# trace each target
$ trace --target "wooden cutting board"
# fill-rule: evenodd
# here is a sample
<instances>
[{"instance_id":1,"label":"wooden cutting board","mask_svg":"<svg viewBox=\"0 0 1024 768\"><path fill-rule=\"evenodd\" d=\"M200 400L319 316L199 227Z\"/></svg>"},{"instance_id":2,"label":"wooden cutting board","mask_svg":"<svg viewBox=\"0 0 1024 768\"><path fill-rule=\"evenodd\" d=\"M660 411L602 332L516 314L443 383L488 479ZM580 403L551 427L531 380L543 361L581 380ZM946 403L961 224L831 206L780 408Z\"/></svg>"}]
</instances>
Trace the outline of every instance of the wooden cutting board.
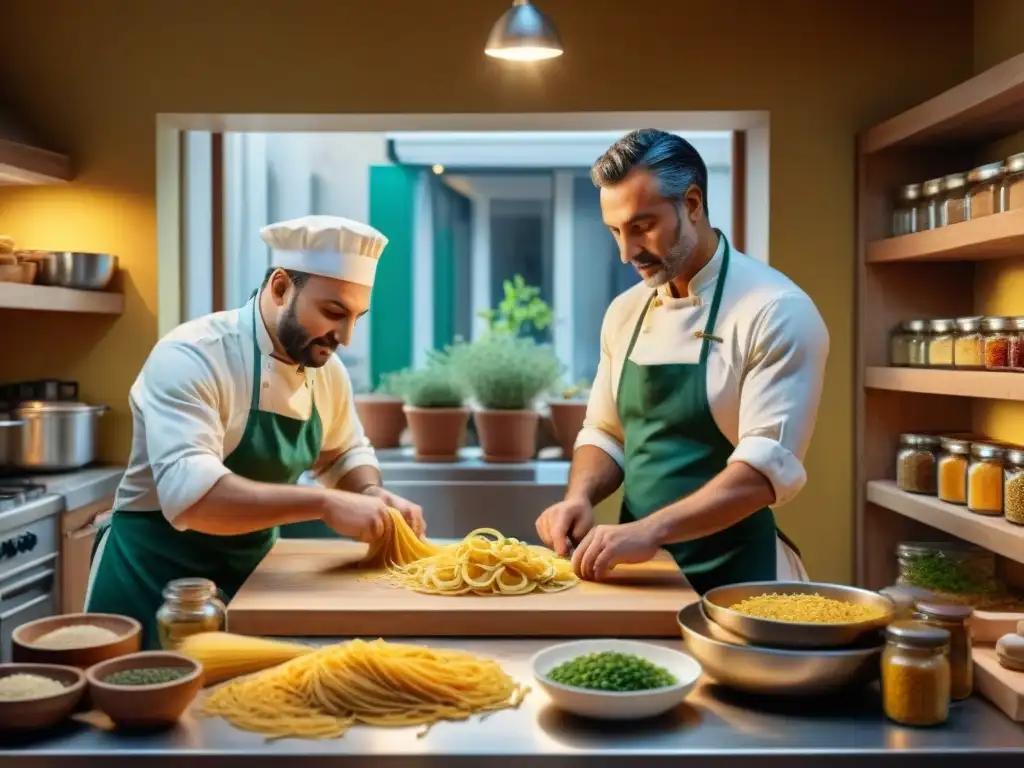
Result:
<instances>
[{"instance_id":1,"label":"wooden cutting board","mask_svg":"<svg viewBox=\"0 0 1024 768\"><path fill-rule=\"evenodd\" d=\"M458 636L678 637L677 611L698 598L670 556L664 552L645 564L617 567L608 583L585 582L561 593L538 593L519 596L442 596L426 595L364 579L371 572L351 567L365 555L367 545L341 540L293 540L280 540L228 605L228 629L235 633L266 636L407 637Z\"/></svg>"},{"instance_id":2,"label":"wooden cutting board","mask_svg":"<svg viewBox=\"0 0 1024 768\"><path fill-rule=\"evenodd\" d=\"M975 647L973 651L975 683L975 690L991 702L1011 719L1018 722L1024 722L1024 672L1009 670L1000 664L994 647Z\"/></svg>"}]
</instances>

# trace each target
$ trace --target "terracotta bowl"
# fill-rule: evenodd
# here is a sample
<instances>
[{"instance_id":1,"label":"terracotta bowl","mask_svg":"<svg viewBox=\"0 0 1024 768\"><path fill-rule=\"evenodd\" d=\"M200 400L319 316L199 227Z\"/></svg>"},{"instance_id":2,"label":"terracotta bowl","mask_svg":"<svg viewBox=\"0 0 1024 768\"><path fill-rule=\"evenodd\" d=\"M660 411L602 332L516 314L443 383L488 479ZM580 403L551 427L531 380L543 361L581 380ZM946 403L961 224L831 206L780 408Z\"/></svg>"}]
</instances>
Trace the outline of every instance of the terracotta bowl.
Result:
<instances>
[{"instance_id":1,"label":"terracotta bowl","mask_svg":"<svg viewBox=\"0 0 1024 768\"><path fill-rule=\"evenodd\" d=\"M0 664L0 678L16 674L32 674L57 680L66 686L64 691L40 698L9 701L0 701L0 730L19 731L45 729L56 725L71 715L82 698L86 690L86 677L78 668L58 665L10 663L12 664Z\"/></svg>"},{"instance_id":2,"label":"terracotta bowl","mask_svg":"<svg viewBox=\"0 0 1024 768\"><path fill-rule=\"evenodd\" d=\"M86 673L92 705L106 714L120 728L152 728L172 725L178 720L203 686L204 678L202 665L187 656L171 652L147 651L108 660L92 667ZM116 685L103 681L108 676L125 670L152 667L168 667L188 669L188 674L172 682L150 685Z\"/></svg>"},{"instance_id":3,"label":"terracotta bowl","mask_svg":"<svg viewBox=\"0 0 1024 768\"><path fill-rule=\"evenodd\" d=\"M139 651L141 646L141 624L132 618L113 614L91 613L82 613L53 616L26 623L16 628L12 634L12 655L15 662L68 665L84 669L103 661ZM63 626L90 624L111 630L119 636L116 640L98 645L67 649L47 649L34 644L37 639L54 630Z\"/></svg>"}]
</instances>

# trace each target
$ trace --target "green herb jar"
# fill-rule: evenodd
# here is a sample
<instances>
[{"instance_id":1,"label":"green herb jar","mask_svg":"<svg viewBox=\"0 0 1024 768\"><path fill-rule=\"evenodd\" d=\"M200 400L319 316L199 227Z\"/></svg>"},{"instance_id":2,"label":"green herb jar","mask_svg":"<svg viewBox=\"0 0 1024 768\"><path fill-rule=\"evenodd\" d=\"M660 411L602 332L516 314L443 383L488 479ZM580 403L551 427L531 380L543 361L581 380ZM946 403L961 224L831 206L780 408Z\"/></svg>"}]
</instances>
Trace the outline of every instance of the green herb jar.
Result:
<instances>
[{"instance_id":1,"label":"green herb jar","mask_svg":"<svg viewBox=\"0 0 1024 768\"><path fill-rule=\"evenodd\" d=\"M999 591L1001 586L995 578L996 562L992 553L982 548L964 544L937 542L907 542L898 544L897 553L899 571L898 584L924 589L949 601L970 604L976 598Z\"/></svg>"}]
</instances>

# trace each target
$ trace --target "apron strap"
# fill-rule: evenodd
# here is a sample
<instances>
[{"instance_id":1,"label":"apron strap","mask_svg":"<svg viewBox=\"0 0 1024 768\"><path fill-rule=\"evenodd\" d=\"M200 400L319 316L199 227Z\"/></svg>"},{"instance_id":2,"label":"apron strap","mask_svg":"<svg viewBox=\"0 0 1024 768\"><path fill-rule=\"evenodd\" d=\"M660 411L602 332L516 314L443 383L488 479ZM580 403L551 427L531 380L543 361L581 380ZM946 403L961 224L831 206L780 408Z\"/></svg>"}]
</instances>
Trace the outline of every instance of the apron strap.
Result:
<instances>
[{"instance_id":1,"label":"apron strap","mask_svg":"<svg viewBox=\"0 0 1024 768\"><path fill-rule=\"evenodd\" d=\"M261 382L261 354L257 339L256 312L256 305L258 300L253 300L252 305L253 338L252 340L254 361L253 362L253 381L251 397L250 411L259 411L260 386Z\"/></svg>"},{"instance_id":2,"label":"apron strap","mask_svg":"<svg viewBox=\"0 0 1024 768\"><path fill-rule=\"evenodd\" d=\"M645 304L633 331L624 359L628 361L643 325L645 317L651 304L657 295L657 291L653 291Z\"/></svg>"},{"instance_id":3,"label":"apron strap","mask_svg":"<svg viewBox=\"0 0 1024 768\"><path fill-rule=\"evenodd\" d=\"M730 259L730 245L724 234L716 228L715 231L725 244L722 264L717 281L709 314L702 336L702 346L699 360L701 365L706 364L710 351L710 341L709 337L714 331L721 302Z\"/></svg>"}]
</instances>

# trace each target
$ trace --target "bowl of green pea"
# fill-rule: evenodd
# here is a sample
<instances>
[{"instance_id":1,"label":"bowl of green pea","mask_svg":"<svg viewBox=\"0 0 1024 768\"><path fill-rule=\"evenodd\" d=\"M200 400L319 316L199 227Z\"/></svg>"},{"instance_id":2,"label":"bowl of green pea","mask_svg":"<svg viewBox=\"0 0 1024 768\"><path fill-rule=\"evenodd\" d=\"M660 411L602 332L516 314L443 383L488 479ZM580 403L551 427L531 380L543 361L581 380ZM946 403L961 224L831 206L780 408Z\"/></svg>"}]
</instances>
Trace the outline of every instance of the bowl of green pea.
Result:
<instances>
[{"instance_id":1,"label":"bowl of green pea","mask_svg":"<svg viewBox=\"0 0 1024 768\"><path fill-rule=\"evenodd\" d=\"M596 639L563 643L546 648L535 655L532 661L534 677L557 708L585 717L609 720L632 720L652 717L665 713L680 704L696 685L702 673L701 665L687 653L651 643L609 639Z\"/></svg>"},{"instance_id":2,"label":"bowl of green pea","mask_svg":"<svg viewBox=\"0 0 1024 768\"><path fill-rule=\"evenodd\" d=\"M203 685L203 666L198 662L177 652L147 651L130 654L105 661L90 667L86 672L91 700L94 706L105 713L119 728L154 728L172 725L180 718Z\"/></svg>"}]
</instances>

